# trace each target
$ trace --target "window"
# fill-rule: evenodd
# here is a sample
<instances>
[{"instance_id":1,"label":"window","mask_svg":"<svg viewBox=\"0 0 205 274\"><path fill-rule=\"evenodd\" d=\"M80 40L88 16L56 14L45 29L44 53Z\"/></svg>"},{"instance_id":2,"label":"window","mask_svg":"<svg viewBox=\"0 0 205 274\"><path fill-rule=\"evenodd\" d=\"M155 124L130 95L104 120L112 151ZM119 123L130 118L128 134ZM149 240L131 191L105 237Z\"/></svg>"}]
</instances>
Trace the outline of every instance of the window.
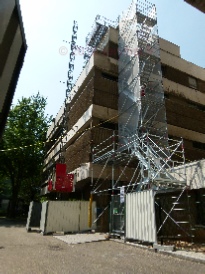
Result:
<instances>
[{"instance_id":1,"label":"window","mask_svg":"<svg viewBox=\"0 0 205 274\"><path fill-rule=\"evenodd\" d=\"M118 77L112 75L102 72L102 77L112 81L116 81L117 82L118 81Z\"/></svg>"},{"instance_id":2,"label":"window","mask_svg":"<svg viewBox=\"0 0 205 274\"><path fill-rule=\"evenodd\" d=\"M165 99L169 99L169 94L168 93L164 93L164 97Z\"/></svg>"},{"instance_id":3,"label":"window","mask_svg":"<svg viewBox=\"0 0 205 274\"><path fill-rule=\"evenodd\" d=\"M197 214L196 224L200 226L205 226L205 209L204 205L205 199L205 193L204 189L198 189L194 191L195 195L196 206Z\"/></svg>"},{"instance_id":4,"label":"window","mask_svg":"<svg viewBox=\"0 0 205 274\"><path fill-rule=\"evenodd\" d=\"M196 148L203 150L205 150L205 143L204 143L193 141L193 147Z\"/></svg>"},{"instance_id":5,"label":"window","mask_svg":"<svg viewBox=\"0 0 205 274\"><path fill-rule=\"evenodd\" d=\"M197 104L193 102L188 102L189 105L194 108L202 111L205 111L205 106Z\"/></svg>"},{"instance_id":6,"label":"window","mask_svg":"<svg viewBox=\"0 0 205 274\"><path fill-rule=\"evenodd\" d=\"M161 66L162 76L165 77L166 77L167 73L167 66L163 64Z\"/></svg>"},{"instance_id":7,"label":"window","mask_svg":"<svg viewBox=\"0 0 205 274\"><path fill-rule=\"evenodd\" d=\"M196 89L197 89L197 80L194 78L189 76L188 78L189 86L190 87Z\"/></svg>"},{"instance_id":8,"label":"window","mask_svg":"<svg viewBox=\"0 0 205 274\"><path fill-rule=\"evenodd\" d=\"M115 130L117 130L117 124L112 123L103 121L100 121L100 126L104 128Z\"/></svg>"}]
</instances>

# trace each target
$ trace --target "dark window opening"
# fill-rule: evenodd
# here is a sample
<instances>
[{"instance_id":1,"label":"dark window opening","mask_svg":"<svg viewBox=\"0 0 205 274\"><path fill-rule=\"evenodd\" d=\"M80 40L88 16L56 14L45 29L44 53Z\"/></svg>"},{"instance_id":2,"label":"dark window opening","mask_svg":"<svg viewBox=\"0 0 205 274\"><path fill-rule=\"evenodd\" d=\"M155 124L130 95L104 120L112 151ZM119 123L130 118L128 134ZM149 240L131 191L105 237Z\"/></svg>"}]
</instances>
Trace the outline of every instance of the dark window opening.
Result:
<instances>
[{"instance_id":1,"label":"dark window opening","mask_svg":"<svg viewBox=\"0 0 205 274\"><path fill-rule=\"evenodd\" d=\"M197 90L204 92L204 89L205 81L200 80L191 75L187 74L186 72L182 71L170 66L163 64L161 64L161 68L162 74L163 77L168 79L169 80L184 86Z\"/></svg>"},{"instance_id":2,"label":"dark window opening","mask_svg":"<svg viewBox=\"0 0 205 274\"><path fill-rule=\"evenodd\" d=\"M102 77L112 81L114 81L118 82L118 77L112 75L102 72Z\"/></svg>"},{"instance_id":3,"label":"dark window opening","mask_svg":"<svg viewBox=\"0 0 205 274\"><path fill-rule=\"evenodd\" d=\"M108 122L100 121L100 126L104 128L115 130L117 130L117 124L112 123Z\"/></svg>"},{"instance_id":4,"label":"dark window opening","mask_svg":"<svg viewBox=\"0 0 205 274\"><path fill-rule=\"evenodd\" d=\"M165 93L164 92L164 97L165 99L169 99L169 94Z\"/></svg>"},{"instance_id":5,"label":"dark window opening","mask_svg":"<svg viewBox=\"0 0 205 274\"><path fill-rule=\"evenodd\" d=\"M188 76L188 80L189 86L190 87L194 89L197 89L197 82L196 78L194 78L190 76Z\"/></svg>"},{"instance_id":6,"label":"dark window opening","mask_svg":"<svg viewBox=\"0 0 205 274\"><path fill-rule=\"evenodd\" d=\"M205 205L204 207L205 203L205 193L204 189L197 189L195 192L196 205L197 213L196 224L199 225L205 226Z\"/></svg>"},{"instance_id":7,"label":"dark window opening","mask_svg":"<svg viewBox=\"0 0 205 274\"><path fill-rule=\"evenodd\" d=\"M118 45L112 42L109 42L109 57L111 57L115 59L118 59Z\"/></svg>"},{"instance_id":8,"label":"dark window opening","mask_svg":"<svg viewBox=\"0 0 205 274\"><path fill-rule=\"evenodd\" d=\"M202 111L205 111L205 106L196 104L196 103L191 102L187 103L192 107Z\"/></svg>"},{"instance_id":9,"label":"dark window opening","mask_svg":"<svg viewBox=\"0 0 205 274\"><path fill-rule=\"evenodd\" d=\"M205 143L204 143L193 141L193 147L196 148L203 150L205 150Z\"/></svg>"},{"instance_id":10,"label":"dark window opening","mask_svg":"<svg viewBox=\"0 0 205 274\"><path fill-rule=\"evenodd\" d=\"M166 76L166 74L167 68L166 70L167 66L163 65L161 65L162 76Z\"/></svg>"}]
</instances>

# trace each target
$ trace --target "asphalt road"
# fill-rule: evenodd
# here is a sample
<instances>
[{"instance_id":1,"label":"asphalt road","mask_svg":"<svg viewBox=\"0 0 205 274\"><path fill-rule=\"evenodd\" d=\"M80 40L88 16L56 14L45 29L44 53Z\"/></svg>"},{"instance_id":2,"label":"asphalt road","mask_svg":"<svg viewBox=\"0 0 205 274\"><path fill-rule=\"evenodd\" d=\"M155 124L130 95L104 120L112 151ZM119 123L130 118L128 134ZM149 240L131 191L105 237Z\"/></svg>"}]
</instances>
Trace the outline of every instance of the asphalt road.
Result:
<instances>
[{"instance_id":1,"label":"asphalt road","mask_svg":"<svg viewBox=\"0 0 205 274\"><path fill-rule=\"evenodd\" d=\"M59 273L57 274L66 273L104 273L142 273L146 274L157 273L163 273L167 274L172 273L201 274L205 274L205 264L189 261L169 256L140 249L136 247L123 244L111 241L107 241L74 245L69 245L51 236L43 236L36 232L27 233L25 227L25 223L16 223L0 218L0 274L8 274L13 273L18 274Z\"/></svg>"}]
</instances>

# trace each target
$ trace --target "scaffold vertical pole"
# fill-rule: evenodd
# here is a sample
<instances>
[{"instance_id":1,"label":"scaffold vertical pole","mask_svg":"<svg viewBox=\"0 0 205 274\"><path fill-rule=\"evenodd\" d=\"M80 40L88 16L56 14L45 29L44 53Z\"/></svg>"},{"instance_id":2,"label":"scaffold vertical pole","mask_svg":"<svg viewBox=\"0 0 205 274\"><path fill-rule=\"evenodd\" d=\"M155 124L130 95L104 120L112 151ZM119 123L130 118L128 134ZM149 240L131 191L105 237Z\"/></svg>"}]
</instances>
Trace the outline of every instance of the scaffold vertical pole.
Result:
<instances>
[{"instance_id":1,"label":"scaffold vertical pole","mask_svg":"<svg viewBox=\"0 0 205 274\"><path fill-rule=\"evenodd\" d=\"M115 153L116 145L115 136L116 138L115 133L115 131L113 131L112 142L113 147L112 148L113 152L112 150L112 190L111 207L111 232L113 231L114 221L113 217L114 203L114 192L115 182L114 178L115 174Z\"/></svg>"}]
</instances>

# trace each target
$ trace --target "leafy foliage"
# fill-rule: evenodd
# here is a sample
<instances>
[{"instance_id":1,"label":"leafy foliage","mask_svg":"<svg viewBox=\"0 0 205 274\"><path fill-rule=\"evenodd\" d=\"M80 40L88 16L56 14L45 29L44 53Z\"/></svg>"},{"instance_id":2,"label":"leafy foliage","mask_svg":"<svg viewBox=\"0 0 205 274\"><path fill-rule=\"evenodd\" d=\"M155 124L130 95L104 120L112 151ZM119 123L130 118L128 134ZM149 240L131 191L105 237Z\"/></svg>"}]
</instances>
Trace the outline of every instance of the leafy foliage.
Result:
<instances>
[{"instance_id":1,"label":"leafy foliage","mask_svg":"<svg viewBox=\"0 0 205 274\"><path fill-rule=\"evenodd\" d=\"M52 118L45 114L46 99L38 93L36 96L32 96L28 98L23 98L19 100L17 105L11 109L8 118L3 137L0 143L0 150L6 150L4 151L0 151L0 174L5 177L11 179L12 193L11 197L12 203L11 215L13 216L18 197L28 201L35 198L39 186L41 182L41 178L44 154L46 135L47 130Z\"/></svg>"}]
</instances>

